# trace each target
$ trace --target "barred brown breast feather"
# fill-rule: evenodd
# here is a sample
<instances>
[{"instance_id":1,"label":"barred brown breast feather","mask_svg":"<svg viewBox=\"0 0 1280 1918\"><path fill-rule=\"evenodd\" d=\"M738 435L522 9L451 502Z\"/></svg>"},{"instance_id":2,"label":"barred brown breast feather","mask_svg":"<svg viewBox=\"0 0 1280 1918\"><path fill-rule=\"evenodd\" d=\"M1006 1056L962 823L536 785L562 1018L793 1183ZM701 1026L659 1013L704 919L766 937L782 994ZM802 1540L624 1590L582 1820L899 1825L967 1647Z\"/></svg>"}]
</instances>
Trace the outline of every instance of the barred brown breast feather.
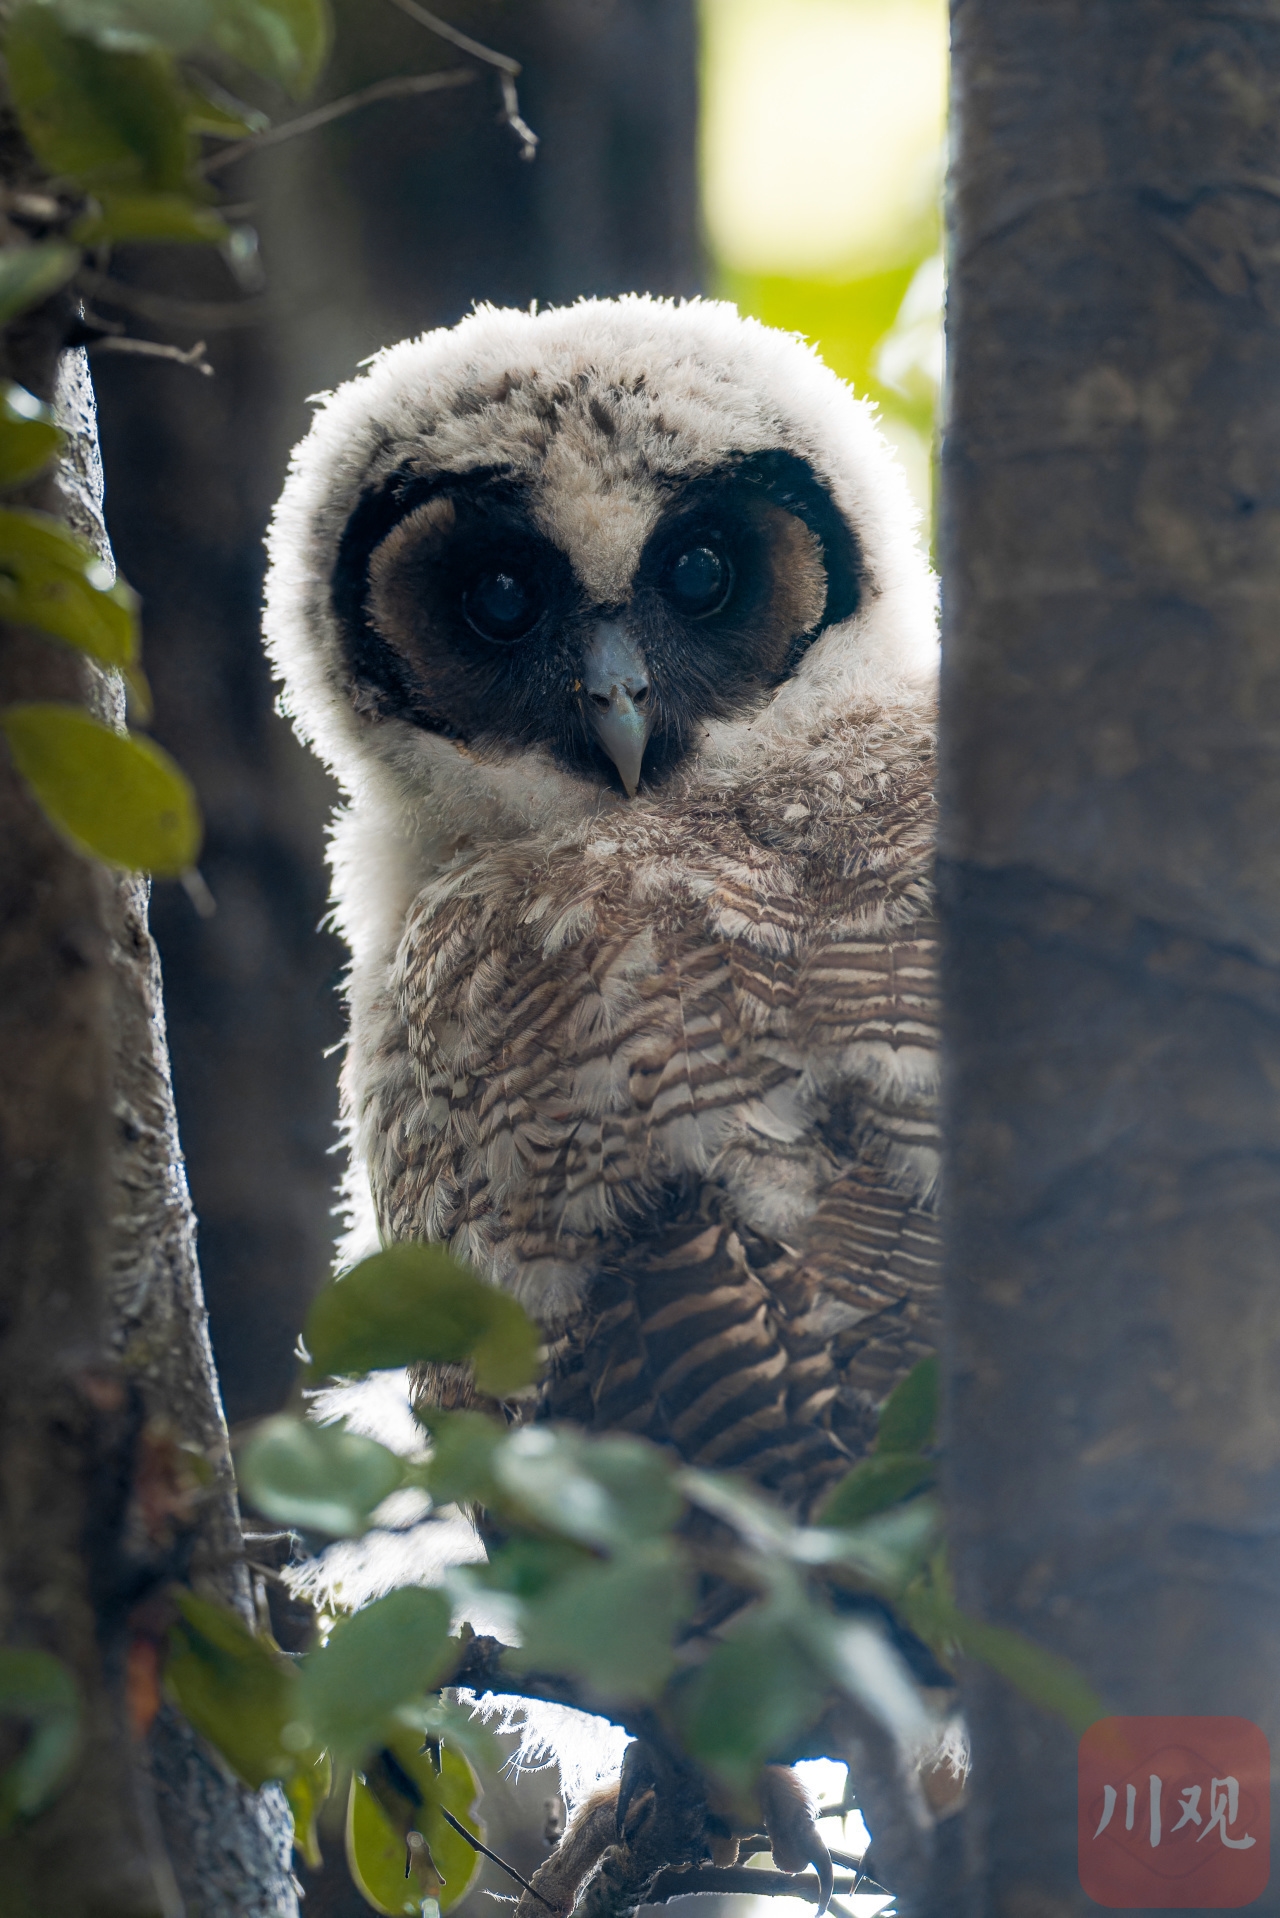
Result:
<instances>
[{"instance_id":1,"label":"barred brown breast feather","mask_svg":"<svg viewBox=\"0 0 1280 1918\"><path fill-rule=\"evenodd\" d=\"M846 769L800 799L783 773L714 803L676 787L532 850L519 842L458 860L412 902L393 969L376 1071L366 1079L362 1129L383 1236L440 1239L521 1298L548 1329L553 1361L540 1412L647 1434L695 1462L742 1469L805 1509L869 1442L880 1402L932 1344L938 1248L934 1218L936 1001L930 896L931 742L925 721L895 727L854 714L828 757Z\"/></svg>"}]
</instances>

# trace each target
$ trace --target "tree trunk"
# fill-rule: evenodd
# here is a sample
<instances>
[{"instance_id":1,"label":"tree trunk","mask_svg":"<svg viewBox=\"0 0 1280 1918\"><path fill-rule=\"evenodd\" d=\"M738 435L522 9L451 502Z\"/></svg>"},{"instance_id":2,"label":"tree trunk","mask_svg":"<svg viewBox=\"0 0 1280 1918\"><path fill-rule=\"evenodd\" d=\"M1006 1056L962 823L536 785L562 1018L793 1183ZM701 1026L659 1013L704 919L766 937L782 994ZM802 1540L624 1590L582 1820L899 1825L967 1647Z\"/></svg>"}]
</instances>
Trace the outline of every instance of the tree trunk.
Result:
<instances>
[{"instance_id":1,"label":"tree trunk","mask_svg":"<svg viewBox=\"0 0 1280 1918\"><path fill-rule=\"evenodd\" d=\"M201 921L177 887L160 888L153 911L163 959L176 1084L200 1230L215 1349L232 1422L276 1409L293 1383L296 1332L331 1260L337 1060L324 1056L342 1037L337 988L346 954L318 925L326 906L321 833L335 792L277 715L259 637L263 536L291 446L309 426L308 396L351 376L361 358L404 336L456 321L478 300L519 306L634 290L692 294L701 282L695 163L696 53L693 0L468 0L436 11L525 62L520 101L542 142L531 166L497 116L497 82L485 68L467 88L378 106L240 163L219 178L230 198L252 204L267 274L259 325L212 331L199 313L182 339L207 335L217 377L106 353L95 364L109 473L108 518L123 572L144 596L157 734L195 778L209 827L202 865L219 910ZM321 89L328 99L389 75L469 63L392 7L340 0L335 54ZM160 278L155 254L137 264L146 284L207 302L235 295L213 252L172 248ZM174 334L127 314L131 330Z\"/></svg>"},{"instance_id":2,"label":"tree trunk","mask_svg":"<svg viewBox=\"0 0 1280 1918\"><path fill-rule=\"evenodd\" d=\"M944 762L940 879L947 923L950 1506L960 1602L1068 1656L1117 1714L1243 1714L1280 1740L1280 921L1280 650L1280 7L1199 0L955 0L949 395L943 454ZM1077 1881L1075 1739L994 1677L973 1671L965 1685L974 1741L968 1908L1020 1918L1093 1909ZM1254 1910L1280 1910L1275 1889Z\"/></svg>"},{"instance_id":3,"label":"tree trunk","mask_svg":"<svg viewBox=\"0 0 1280 1918\"><path fill-rule=\"evenodd\" d=\"M156 953L147 929L147 884L135 875L108 873L54 835L6 760L0 778L0 1230L0 1622L5 1646L52 1651L75 1676L83 1702L83 1746L68 1783L47 1808L0 1841L0 1909L10 1918L179 1918L241 1918L295 1918L290 1819L280 1791L245 1792L177 1715L162 1707L147 1751L133 1739L126 1712L129 1659L164 1627L145 1600L180 1570L208 1593L250 1608L235 1489L208 1340L168 1068ZM6 331L1 371L56 402L69 440L60 474L33 490L32 503L60 514L106 556L92 391L82 354L59 354L72 314L64 297ZM0 699L89 697L103 717L121 718L120 688L47 639L6 629L0 654ZM192 1531L150 1510L181 1444L199 1450L214 1470ZM15 1757L22 1730L7 1721L0 1764ZM7 178L27 164L14 142Z\"/></svg>"}]
</instances>

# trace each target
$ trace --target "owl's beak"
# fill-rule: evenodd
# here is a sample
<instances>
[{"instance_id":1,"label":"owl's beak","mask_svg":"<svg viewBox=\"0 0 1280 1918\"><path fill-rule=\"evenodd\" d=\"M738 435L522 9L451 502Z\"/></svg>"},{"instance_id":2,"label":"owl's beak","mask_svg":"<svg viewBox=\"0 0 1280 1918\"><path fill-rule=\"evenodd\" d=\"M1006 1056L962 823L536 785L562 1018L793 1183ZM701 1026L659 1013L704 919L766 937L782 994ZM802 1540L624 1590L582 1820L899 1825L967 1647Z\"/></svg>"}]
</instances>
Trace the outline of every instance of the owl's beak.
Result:
<instances>
[{"instance_id":1,"label":"owl's beak","mask_svg":"<svg viewBox=\"0 0 1280 1918\"><path fill-rule=\"evenodd\" d=\"M583 680L588 718L600 745L614 763L628 797L634 797L638 787L644 754L652 727L651 694L646 663L622 623L603 620L597 623L586 653Z\"/></svg>"}]
</instances>

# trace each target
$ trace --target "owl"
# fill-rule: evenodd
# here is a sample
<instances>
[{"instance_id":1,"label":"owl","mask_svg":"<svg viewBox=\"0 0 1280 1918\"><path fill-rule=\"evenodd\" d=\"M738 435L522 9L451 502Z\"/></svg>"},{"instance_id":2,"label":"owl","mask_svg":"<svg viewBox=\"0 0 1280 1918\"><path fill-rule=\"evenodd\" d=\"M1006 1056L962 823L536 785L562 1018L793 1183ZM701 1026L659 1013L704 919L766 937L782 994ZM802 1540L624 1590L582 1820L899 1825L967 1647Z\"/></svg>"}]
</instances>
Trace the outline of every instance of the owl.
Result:
<instances>
[{"instance_id":1,"label":"owl","mask_svg":"<svg viewBox=\"0 0 1280 1918\"><path fill-rule=\"evenodd\" d=\"M487 310L386 351L324 401L293 462L271 531L266 636L288 711L346 793L332 837L334 918L352 950L344 1081L352 1258L402 1238L441 1242L523 1303L544 1330L551 1357L536 1414L645 1435L700 1466L739 1470L805 1515L867 1447L886 1394L932 1346L937 1289L935 940L931 904L935 594L908 488L871 414L804 344L717 303L630 298L540 312Z\"/></svg>"}]
</instances>

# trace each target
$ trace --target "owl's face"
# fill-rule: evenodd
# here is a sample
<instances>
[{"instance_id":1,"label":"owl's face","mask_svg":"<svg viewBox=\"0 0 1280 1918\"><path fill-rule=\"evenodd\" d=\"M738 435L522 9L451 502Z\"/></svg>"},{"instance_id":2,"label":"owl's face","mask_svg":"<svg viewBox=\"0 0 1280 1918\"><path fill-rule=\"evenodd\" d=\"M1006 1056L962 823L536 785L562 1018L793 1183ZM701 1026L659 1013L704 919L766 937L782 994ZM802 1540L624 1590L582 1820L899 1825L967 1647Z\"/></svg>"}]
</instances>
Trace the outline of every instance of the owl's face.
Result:
<instances>
[{"instance_id":1,"label":"owl's face","mask_svg":"<svg viewBox=\"0 0 1280 1918\"><path fill-rule=\"evenodd\" d=\"M901 680L931 673L936 608L908 491L868 409L799 342L713 304L624 299L535 314L481 310L452 328L389 348L366 373L330 395L296 456L272 529L266 629L289 709L345 785L377 856L392 837L422 848L425 862L536 825L556 830L633 796L680 805L705 774L718 793L784 758L822 749L830 728Z\"/></svg>"},{"instance_id":2,"label":"owl's face","mask_svg":"<svg viewBox=\"0 0 1280 1918\"><path fill-rule=\"evenodd\" d=\"M567 477L581 488L604 475L617 429L598 401L591 419L604 444L594 471L587 441L578 471L489 466L464 472L393 472L367 493L347 523L334 576L334 603L346 640L351 670L384 711L484 755L541 746L560 767L633 795L679 765L706 721L748 713L789 677L820 630L856 611L862 565L856 538L806 461L784 450L728 455L713 472L603 487L585 523L560 509Z\"/></svg>"}]
</instances>

